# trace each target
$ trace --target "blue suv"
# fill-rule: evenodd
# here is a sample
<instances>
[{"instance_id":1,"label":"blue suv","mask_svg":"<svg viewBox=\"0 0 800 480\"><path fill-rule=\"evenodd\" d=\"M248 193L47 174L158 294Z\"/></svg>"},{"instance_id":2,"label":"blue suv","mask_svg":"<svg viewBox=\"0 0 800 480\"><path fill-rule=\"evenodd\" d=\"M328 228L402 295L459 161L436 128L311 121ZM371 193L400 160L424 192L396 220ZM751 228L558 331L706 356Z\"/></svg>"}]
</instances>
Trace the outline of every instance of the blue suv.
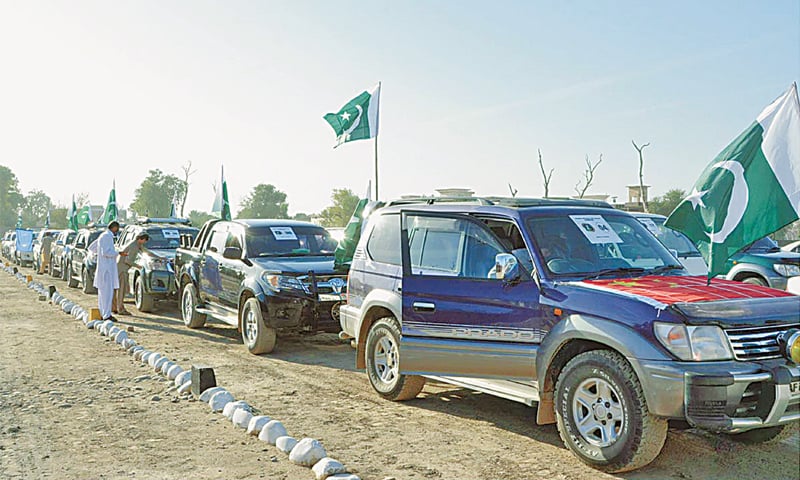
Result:
<instances>
[{"instance_id":1,"label":"blue suv","mask_svg":"<svg viewBox=\"0 0 800 480\"><path fill-rule=\"evenodd\" d=\"M373 212L355 251L348 278L347 302L340 309L341 336L352 338L357 350L356 367L365 369L372 387L384 398L397 401L414 398L430 378L536 406L538 424L556 423L563 442L584 462L603 471L622 472L646 466L661 452L670 420L722 433L748 443L776 439L787 423L800 421L800 297L785 292L737 282L690 276L672 254L636 218L599 201L484 198L455 203L427 199L390 204Z\"/></svg>"}]
</instances>

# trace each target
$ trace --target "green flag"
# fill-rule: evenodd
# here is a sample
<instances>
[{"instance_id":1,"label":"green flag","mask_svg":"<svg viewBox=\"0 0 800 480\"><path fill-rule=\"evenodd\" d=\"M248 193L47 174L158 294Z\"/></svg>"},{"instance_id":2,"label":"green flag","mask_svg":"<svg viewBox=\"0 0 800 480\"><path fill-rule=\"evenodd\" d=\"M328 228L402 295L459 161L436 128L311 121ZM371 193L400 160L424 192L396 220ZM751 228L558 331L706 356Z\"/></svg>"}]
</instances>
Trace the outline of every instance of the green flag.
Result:
<instances>
[{"instance_id":1,"label":"green flag","mask_svg":"<svg viewBox=\"0 0 800 480\"><path fill-rule=\"evenodd\" d=\"M67 214L68 228L77 232L78 228L77 209L73 194L72 202Z\"/></svg>"},{"instance_id":2,"label":"green flag","mask_svg":"<svg viewBox=\"0 0 800 480\"><path fill-rule=\"evenodd\" d=\"M87 205L78 210L76 217L77 217L77 221L76 219L78 225L88 225L92 220L91 209L90 205Z\"/></svg>"},{"instance_id":3,"label":"green flag","mask_svg":"<svg viewBox=\"0 0 800 480\"><path fill-rule=\"evenodd\" d=\"M343 236L338 245L334 253L334 269L340 269L347 268L352 261L364 224L364 220L363 213L370 200L371 184L368 187L366 197L361 199L358 203L351 218L346 225Z\"/></svg>"},{"instance_id":4,"label":"green flag","mask_svg":"<svg viewBox=\"0 0 800 480\"><path fill-rule=\"evenodd\" d=\"M103 214L102 221L103 224L107 225L113 221L116 221L118 216L118 211L116 202L115 185L115 180L112 185L112 189L109 194L108 201Z\"/></svg>"},{"instance_id":5,"label":"green flag","mask_svg":"<svg viewBox=\"0 0 800 480\"><path fill-rule=\"evenodd\" d=\"M723 272L728 258L755 241L800 218L800 111L796 84L792 86L788 91L765 109L753 124L729 145L706 167L689 195L679 204L664 224L686 234L698 247L709 266L708 280Z\"/></svg>"},{"instance_id":6,"label":"green flag","mask_svg":"<svg viewBox=\"0 0 800 480\"><path fill-rule=\"evenodd\" d=\"M345 105L337 113L328 113L323 117L334 130L337 137L335 147L347 142L372 138L378 135L378 129L380 85L377 85L372 92L364 91Z\"/></svg>"},{"instance_id":7,"label":"green flag","mask_svg":"<svg viewBox=\"0 0 800 480\"><path fill-rule=\"evenodd\" d=\"M221 174L221 182L220 186L217 190L215 200L211 212L212 214L221 218L221 219L230 221L232 219L228 197L227 184L224 175L224 167L222 167Z\"/></svg>"}]
</instances>

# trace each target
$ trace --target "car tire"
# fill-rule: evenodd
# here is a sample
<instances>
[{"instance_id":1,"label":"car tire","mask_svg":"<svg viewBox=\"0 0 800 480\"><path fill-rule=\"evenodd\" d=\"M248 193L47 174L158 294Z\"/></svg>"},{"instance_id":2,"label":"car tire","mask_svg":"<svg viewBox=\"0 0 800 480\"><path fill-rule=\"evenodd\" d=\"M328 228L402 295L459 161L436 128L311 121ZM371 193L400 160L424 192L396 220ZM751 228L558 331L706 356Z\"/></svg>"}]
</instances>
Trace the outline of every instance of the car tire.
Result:
<instances>
[{"instance_id":1,"label":"car tire","mask_svg":"<svg viewBox=\"0 0 800 480\"><path fill-rule=\"evenodd\" d=\"M758 276L752 276L745 278L741 281L744 283L761 286L767 287L769 286L767 282L762 278Z\"/></svg>"},{"instance_id":2,"label":"car tire","mask_svg":"<svg viewBox=\"0 0 800 480\"><path fill-rule=\"evenodd\" d=\"M615 473L628 471L643 467L653 461L661 451L665 442L668 428L668 420L650 415L641 385L634 370L623 356L615 352L604 350L595 350L580 354L567 363L558 376L555 393L555 409L558 430L563 442L581 461L604 472Z\"/></svg>"},{"instance_id":3,"label":"car tire","mask_svg":"<svg viewBox=\"0 0 800 480\"><path fill-rule=\"evenodd\" d=\"M198 303L198 295L195 286L190 282L183 287L181 295L181 309L183 322L186 327L194 329L203 327L206 322L206 315L197 312L196 307Z\"/></svg>"},{"instance_id":4,"label":"car tire","mask_svg":"<svg viewBox=\"0 0 800 480\"><path fill-rule=\"evenodd\" d=\"M751 430L736 434L726 434L727 438L738 443L752 445L768 443L775 443L791 436L797 431L797 428L786 428L788 425L780 425L778 426L762 428Z\"/></svg>"},{"instance_id":5,"label":"car tire","mask_svg":"<svg viewBox=\"0 0 800 480\"><path fill-rule=\"evenodd\" d=\"M366 372L373 389L384 398L393 401L403 401L415 398L423 388L426 381L424 377L415 375L404 375L399 373L401 330L397 321L392 317L385 317L376 321L371 327L367 336L365 350Z\"/></svg>"},{"instance_id":6,"label":"car tire","mask_svg":"<svg viewBox=\"0 0 800 480\"><path fill-rule=\"evenodd\" d=\"M277 342L276 329L266 326L260 304L256 298L249 298L243 303L241 315L242 322L241 331L243 341L249 352L256 355L265 353L269 353L273 351Z\"/></svg>"},{"instance_id":7,"label":"car tire","mask_svg":"<svg viewBox=\"0 0 800 480\"><path fill-rule=\"evenodd\" d=\"M62 261L61 266L60 274L60 278L63 280L68 281L69 277L67 275L67 263Z\"/></svg>"},{"instance_id":8,"label":"car tire","mask_svg":"<svg viewBox=\"0 0 800 480\"><path fill-rule=\"evenodd\" d=\"M57 277L55 273L54 266L54 262L52 258L51 257L49 264L49 273L51 277Z\"/></svg>"},{"instance_id":9,"label":"car tire","mask_svg":"<svg viewBox=\"0 0 800 480\"><path fill-rule=\"evenodd\" d=\"M93 276L91 276L86 268L82 269L81 277L82 289L83 293L88 294L93 294L97 292L93 285Z\"/></svg>"},{"instance_id":10,"label":"car tire","mask_svg":"<svg viewBox=\"0 0 800 480\"><path fill-rule=\"evenodd\" d=\"M71 265L67 267L67 273L66 277L68 284L69 287L73 288L77 288L79 284L78 280L74 280L74 273L72 269Z\"/></svg>"},{"instance_id":11,"label":"car tire","mask_svg":"<svg viewBox=\"0 0 800 480\"><path fill-rule=\"evenodd\" d=\"M134 286L135 302L136 307L140 312L147 313L154 311L154 297L146 292L145 293L143 281L141 276L137 276Z\"/></svg>"}]
</instances>

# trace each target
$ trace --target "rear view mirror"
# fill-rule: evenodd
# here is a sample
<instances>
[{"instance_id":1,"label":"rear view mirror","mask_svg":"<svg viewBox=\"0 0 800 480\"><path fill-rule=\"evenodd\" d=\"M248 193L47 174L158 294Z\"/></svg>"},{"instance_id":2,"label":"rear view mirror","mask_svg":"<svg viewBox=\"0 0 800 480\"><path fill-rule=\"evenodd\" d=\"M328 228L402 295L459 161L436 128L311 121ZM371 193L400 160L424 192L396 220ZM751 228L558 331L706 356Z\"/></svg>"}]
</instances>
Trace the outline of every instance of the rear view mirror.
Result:
<instances>
[{"instance_id":1,"label":"rear view mirror","mask_svg":"<svg viewBox=\"0 0 800 480\"><path fill-rule=\"evenodd\" d=\"M223 252L223 257L227 259L237 259L237 260L242 258L242 249L238 247L226 247Z\"/></svg>"},{"instance_id":2,"label":"rear view mirror","mask_svg":"<svg viewBox=\"0 0 800 480\"><path fill-rule=\"evenodd\" d=\"M496 254L495 261L496 262L494 271L496 279L501 279L508 283L512 283L518 281L520 278L520 271L517 259L514 255L506 253Z\"/></svg>"}]
</instances>

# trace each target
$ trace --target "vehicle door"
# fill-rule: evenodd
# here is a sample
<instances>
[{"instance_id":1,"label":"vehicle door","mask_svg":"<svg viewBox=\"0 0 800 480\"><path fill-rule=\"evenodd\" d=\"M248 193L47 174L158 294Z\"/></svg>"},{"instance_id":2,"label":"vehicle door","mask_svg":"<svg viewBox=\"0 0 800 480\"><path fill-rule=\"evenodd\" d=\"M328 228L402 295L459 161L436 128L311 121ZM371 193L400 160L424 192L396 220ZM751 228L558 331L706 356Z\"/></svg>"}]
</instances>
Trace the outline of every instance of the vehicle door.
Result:
<instances>
[{"instance_id":1,"label":"vehicle door","mask_svg":"<svg viewBox=\"0 0 800 480\"><path fill-rule=\"evenodd\" d=\"M221 290L219 295L220 303L227 308L234 310L238 309L238 299L240 287L244 280L246 264L240 259L221 258L219 267L221 282ZM226 241L225 248L231 247L238 248L244 257L244 227L234 224L230 224L228 231L228 236Z\"/></svg>"},{"instance_id":2,"label":"vehicle door","mask_svg":"<svg viewBox=\"0 0 800 480\"><path fill-rule=\"evenodd\" d=\"M199 272L199 294L202 301L217 304L221 301L219 297L222 288L220 273L220 263L223 259L222 255L227 239L228 225L225 221L215 224L200 257L198 262Z\"/></svg>"},{"instance_id":3,"label":"vehicle door","mask_svg":"<svg viewBox=\"0 0 800 480\"><path fill-rule=\"evenodd\" d=\"M496 255L510 252L482 222L464 215L423 212L403 212L401 237L403 262L402 297L403 310L400 370L404 373L531 380L535 377L534 364L537 347L544 335L544 313L539 301L539 289L525 269L519 269L520 277L515 281L495 278Z\"/></svg>"}]
</instances>

